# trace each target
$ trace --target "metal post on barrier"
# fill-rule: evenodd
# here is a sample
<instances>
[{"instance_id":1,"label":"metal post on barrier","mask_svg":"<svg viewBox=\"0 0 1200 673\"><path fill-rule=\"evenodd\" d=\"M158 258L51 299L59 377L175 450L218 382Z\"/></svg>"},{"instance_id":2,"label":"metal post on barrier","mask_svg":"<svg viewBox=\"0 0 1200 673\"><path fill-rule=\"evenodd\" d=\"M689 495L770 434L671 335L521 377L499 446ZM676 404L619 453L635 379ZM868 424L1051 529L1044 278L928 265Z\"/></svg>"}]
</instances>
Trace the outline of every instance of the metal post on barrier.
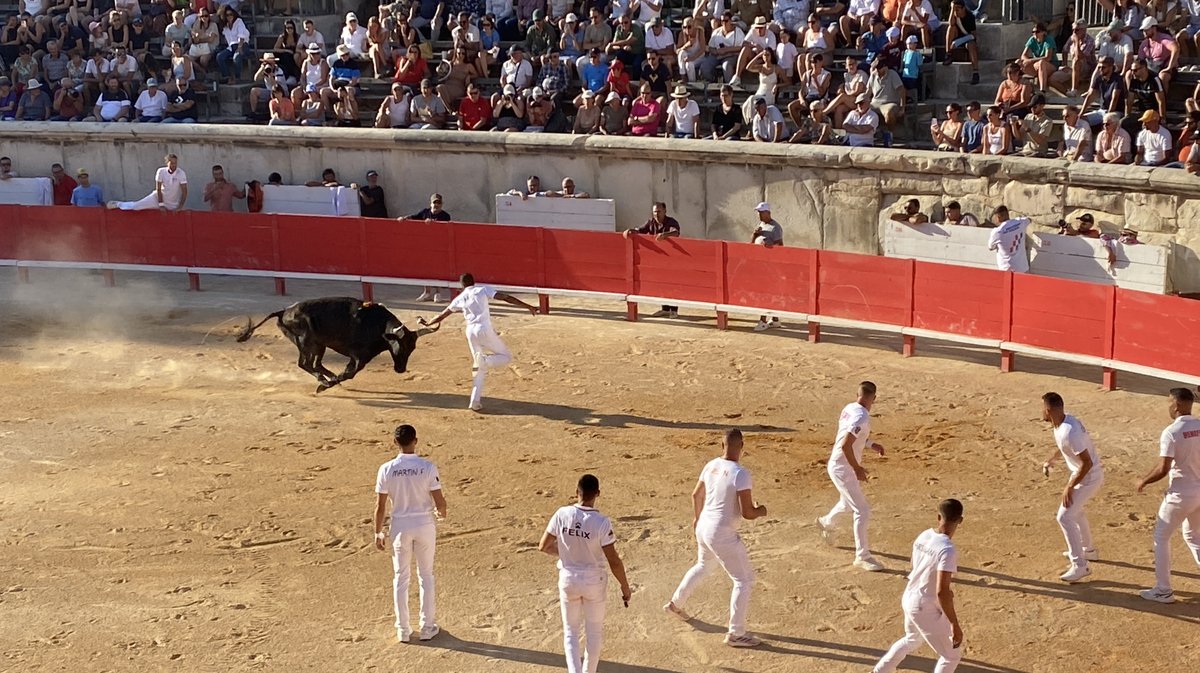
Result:
<instances>
[{"instance_id":1,"label":"metal post on barrier","mask_svg":"<svg viewBox=\"0 0 1200 673\"><path fill-rule=\"evenodd\" d=\"M543 293L538 293L539 308L539 312L544 315L550 313L550 295Z\"/></svg>"},{"instance_id":2,"label":"metal post on barrier","mask_svg":"<svg viewBox=\"0 0 1200 673\"><path fill-rule=\"evenodd\" d=\"M809 285L810 291L808 313L812 315L819 315L820 283L820 273L821 251L817 250L813 255L813 261L809 273ZM820 323L809 320L807 340L811 343L821 343Z\"/></svg>"},{"instance_id":3,"label":"metal post on barrier","mask_svg":"<svg viewBox=\"0 0 1200 673\"><path fill-rule=\"evenodd\" d=\"M626 294L637 294L636 269L636 238L632 236L625 236L625 242L626 264ZM631 301L627 301L627 320L635 322L638 320L638 306L636 302Z\"/></svg>"},{"instance_id":4,"label":"metal post on barrier","mask_svg":"<svg viewBox=\"0 0 1200 673\"><path fill-rule=\"evenodd\" d=\"M286 296L286 280L281 277L275 277L274 280L275 293L280 296Z\"/></svg>"},{"instance_id":5,"label":"metal post on barrier","mask_svg":"<svg viewBox=\"0 0 1200 673\"><path fill-rule=\"evenodd\" d=\"M365 302L373 302L374 298L373 283L364 281L361 283L362 287L362 297Z\"/></svg>"},{"instance_id":6,"label":"metal post on barrier","mask_svg":"<svg viewBox=\"0 0 1200 673\"><path fill-rule=\"evenodd\" d=\"M103 280L106 287L115 287L115 280L114 271L111 269L103 269L102 274Z\"/></svg>"},{"instance_id":7,"label":"metal post on barrier","mask_svg":"<svg viewBox=\"0 0 1200 673\"><path fill-rule=\"evenodd\" d=\"M201 291L200 275L192 272L187 273L189 284L189 291L194 291L198 292Z\"/></svg>"}]
</instances>

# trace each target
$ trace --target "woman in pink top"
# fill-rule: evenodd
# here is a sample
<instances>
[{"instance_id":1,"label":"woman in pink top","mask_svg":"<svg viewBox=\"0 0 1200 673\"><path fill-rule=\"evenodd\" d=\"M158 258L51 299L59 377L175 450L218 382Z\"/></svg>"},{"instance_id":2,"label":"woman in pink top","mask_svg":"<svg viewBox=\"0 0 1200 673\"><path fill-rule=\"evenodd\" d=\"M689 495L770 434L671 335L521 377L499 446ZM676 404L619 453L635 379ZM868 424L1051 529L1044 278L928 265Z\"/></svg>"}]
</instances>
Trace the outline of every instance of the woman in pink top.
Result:
<instances>
[{"instance_id":1,"label":"woman in pink top","mask_svg":"<svg viewBox=\"0 0 1200 673\"><path fill-rule=\"evenodd\" d=\"M640 94L632 103L628 120L631 134L637 136L655 136L658 132L661 114L661 104L653 98L649 82L643 82L639 90Z\"/></svg>"}]
</instances>

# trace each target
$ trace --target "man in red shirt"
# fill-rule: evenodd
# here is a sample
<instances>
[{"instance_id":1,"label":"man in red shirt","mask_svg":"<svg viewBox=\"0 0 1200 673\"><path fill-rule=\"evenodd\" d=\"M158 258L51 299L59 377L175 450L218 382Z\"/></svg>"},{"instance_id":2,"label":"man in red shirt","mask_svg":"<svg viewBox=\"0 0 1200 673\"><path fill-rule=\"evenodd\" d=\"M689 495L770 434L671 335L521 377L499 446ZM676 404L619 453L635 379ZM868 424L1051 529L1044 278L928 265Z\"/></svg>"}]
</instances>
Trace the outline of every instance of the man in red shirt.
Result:
<instances>
[{"instance_id":1,"label":"man in red shirt","mask_svg":"<svg viewBox=\"0 0 1200 673\"><path fill-rule=\"evenodd\" d=\"M53 205L71 205L71 197L74 190L78 185L76 181L64 172L63 166L58 163L54 163L51 169L51 178L53 185Z\"/></svg>"},{"instance_id":2,"label":"man in red shirt","mask_svg":"<svg viewBox=\"0 0 1200 673\"><path fill-rule=\"evenodd\" d=\"M459 130L472 130L485 131L490 129L492 125L492 106L489 100L482 98L478 86L473 83L467 86L467 96L461 101L459 111Z\"/></svg>"}]
</instances>

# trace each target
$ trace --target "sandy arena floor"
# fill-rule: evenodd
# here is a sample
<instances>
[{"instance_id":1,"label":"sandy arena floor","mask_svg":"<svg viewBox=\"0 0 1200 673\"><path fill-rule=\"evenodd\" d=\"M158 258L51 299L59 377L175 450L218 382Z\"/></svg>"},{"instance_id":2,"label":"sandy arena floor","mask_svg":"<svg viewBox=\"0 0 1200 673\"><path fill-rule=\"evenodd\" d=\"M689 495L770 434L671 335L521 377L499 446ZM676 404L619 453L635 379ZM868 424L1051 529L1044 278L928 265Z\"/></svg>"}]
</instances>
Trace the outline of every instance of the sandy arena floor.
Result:
<instances>
[{"instance_id":1,"label":"sandy arena floor","mask_svg":"<svg viewBox=\"0 0 1200 673\"><path fill-rule=\"evenodd\" d=\"M458 317L419 345L404 376L379 359L353 382L320 396L295 363L295 349L269 324L245 345L231 338L248 313L260 317L300 297L357 292L353 285L296 283L287 299L271 296L269 280L205 278L206 292L187 294L182 277L122 275L120 289L105 289L96 275L34 270L33 285L18 288L10 268L0 275L0 359L6 372L0 395L0 573L0 671L334 671L523 672L564 668L553 562L534 548L553 509L571 500L577 475L590 470L602 479L601 509L613 517L635 594L626 610L611 582L602 672L623 673L730 671L866 671L903 629L899 604L910 543L932 520L936 500L953 495L966 504L957 600L966 636L966 673L1140 672L1190 669L1200 643L1200 575L1180 539L1175 541L1177 605L1145 603L1135 591L1152 584L1152 527L1163 484L1138 497L1132 483L1155 462L1157 436L1166 423L1165 382L1125 377L1133 392L1102 393L1091 369L1022 359L1026 372L998 375L995 354L920 343L926 357L903 359L891 336L832 333L824 344L808 344L798 329L755 335L744 320L728 333L714 330L712 316L628 324L619 305L583 304L539 318L497 308L496 324L517 357L510 369L490 376L486 416L465 410L470 367ZM370 544L376 466L391 457L390 430L412 422L440 469L451 514L438 533L437 598L442 635L428 644L397 645L392 626L389 557ZM691 605L699 628L664 619L660 608L694 558L688 495L701 466L718 452L719 431L732 424L744 428L756 496L772 514L742 527L758 574L749 625L770 644L754 652L722 646L729 580L713 575ZM864 377L880 385L873 427L889 456L869 459L873 547L889 571L873 575L852 569L848 520L837 549L823 545L812 523L837 497L823 470L839 411ZM1063 541L1053 518L1065 473L1044 480L1038 467L1054 448L1048 427L1040 421L1040 394L1060 391L1098 441L1108 481L1089 511L1102 556L1089 583L1061 585ZM417 316L409 288L385 288L381 297L406 321ZM932 670L928 649L906 662L911 670Z\"/></svg>"}]
</instances>

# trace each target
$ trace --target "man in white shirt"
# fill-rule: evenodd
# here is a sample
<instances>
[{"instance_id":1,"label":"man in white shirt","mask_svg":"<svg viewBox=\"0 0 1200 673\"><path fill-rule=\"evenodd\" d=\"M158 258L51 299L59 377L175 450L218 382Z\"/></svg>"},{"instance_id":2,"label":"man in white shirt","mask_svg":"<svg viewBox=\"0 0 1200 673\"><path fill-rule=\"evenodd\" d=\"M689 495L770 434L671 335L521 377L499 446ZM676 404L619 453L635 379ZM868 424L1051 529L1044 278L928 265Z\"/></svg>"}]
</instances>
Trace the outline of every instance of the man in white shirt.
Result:
<instances>
[{"instance_id":1,"label":"man in white shirt","mask_svg":"<svg viewBox=\"0 0 1200 673\"><path fill-rule=\"evenodd\" d=\"M111 209L132 210L151 210L157 208L164 212L176 212L182 210L186 202L188 191L186 173L178 167L178 157L172 153L165 157L165 166L157 169L155 176L155 191L138 201L110 202L106 205Z\"/></svg>"},{"instance_id":2,"label":"man in white shirt","mask_svg":"<svg viewBox=\"0 0 1200 673\"><path fill-rule=\"evenodd\" d=\"M722 70L724 81L729 82L734 79L738 59L745 37L741 29L734 24L732 12L725 11L721 18L721 25L713 31L709 41L707 53L700 65L702 77L707 81L715 81L715 69L719 65Z\"/></svg>"},{"instance_id":3,"label":"man in white shirt","mask_svg":"<svg viewBox=\"0 0 1200 673\"><path fill-rule=\"evenodd\" d=\"M856 553L854 566L870 572L881 572L885 567L871 555L868 536L870 509L861 486L868 479L868 471L862 466L863 452L868 446L882 457L886 451L882 445L869 439L871 430L869 412L876 398L877 389L874 383L865 381L859 384L857 400L843 408L839 418L838 430L831 456L827 464L827 471L839 495L839 500L827 514L815 520L820 533L827 543L832 543L838 517L847 512L852 512Z\"/></svg>"},{"instance_id":4,"label":"man in white shirt","mask_svg":"<svg viewBox=\"0 0 1200 673\"><path fill-rule=\"evenodd\" d=\"M690 99L686 85L681 84L676 86L672 95L673 99L667 109L667 126L664 137L687 138L698 138L700 110L698 104Z\"/></svg>"},{"instance_id":5,"label":"man in white shirt","mask_svg":"<svg viewBox=\"0 0 1200 673\"><path fill-rule=\"evenodd\" d=\"M623 564L615 548L616 539L610 520L595 508L595 502L600 494L599 480L593 475L585 474L579 480L576 493L578 503L558 509L549 522L539 544L540 551L558 558L560 606L564 630L564 644L568 673L596 673L600 658L606 602L607 570L611 572L620 585L624 605L628 608L631 592ZM585 634L585 652L580 652L580 637Z\"/></svg>"},{"instance_id":6,"label":"man in white shirt","mask_svg":"<svg viewBox=\"0 0 1200 673\"><path fill-rule=\"evenodd\" d=\"M1169 483L1159 510L1154 533L1156 582L1154 587L1140 592L1141 598L1162 603L1173 603L1175 600L1171 586L1170 565L1170 538L1182 526L1183 536L1196 562L1200 566L1200 419L1191 414L1195 396L1188 388L1173 388L1169 394L1169 413L1173 421L1160 435L1160 463L1137 485L1137 492L1142 493L1145 487L1169 475Z\"/></svg>"},{"instance_id":7,"label":"man in white shirt","mask_svg":"<svg viewBox=\"0 0 1200 673\"><path fill-rule=\"evenodd\" d=\"M509 52L510 58L501 65L500 86L512 85L520 93L531 86L533 79L533 66L525 57L524 47L517 45L511 45Z\"/></svg>"},{"instance_id":8,"label":"man in white shirt","mask_svg":"<svg viewBox=\"0 0 1200 673\"><path fill-rule=\"evenodd\" d=\"M414 426L400 424L393 433L394 441L400 451L396 458L382 465L378 470L375 488L378 497L374 515L375 547L383 552L390 534L390 547L393 553L393 594L398 642L408 643L411 633L408 598L412 561L415 555L419 581L420 620L419 641L429 641L441 631L435 621L436 606L433 569L436 537L435 513L439 521L447 516L447 505L442 492L438 470L432 462L415 455L418 440ZM382 532L389 498L392 504L388 533Z\"/></svg>"},{"instance_id":9,"label":"man in white shirt","mask_svg":"<svg viewBox=\"0 0 1200 673\"><path fill-rule=\"evenodd\" d=\"M843 128L846 132L848 146L855 147L872 146L875 140L875 136L880 122L878 114L870 105L870 97L866 92L858 94L855 99L854 108L847 114L843 123Z\"/></svg>"},{"instance_id":10,"label":"man in white shirt","mask_svg":"<svg viewBox=\"0 0 1200 673\"><path fill-rule=\"evenodd\" d=\"M774 50L777 44L777 39L774 33L769 29L769 25L766 17L761 15L755 18L743 40L735 69L735 74L729 85L735 88L740 88L742 84L740 76L750 61L759 54L767 50Z\"/></svg>"},{"instance_id":11,"label":"man in white shirt","mask_svg":"<svg viewBox=\"0 0 1200 673\"><path fill-rule=\"evenodd\" d=\"M936 528L926 530L918 536L913 545L912 567L902 599L902 607L904 614L905 636L894 643L873 669L873 673L893 673L906 656L915 650L925 641L939 657L934 670L938 673L953 673L961 661L963 633L958 621L951 587L953 574L957 571L957 550L951 539L963 519L963 504L954 498L939 502Z\"/></svg>"},{"instance_id":12,"label":"man in white shirt","mask_svg":"<svg viewBox=\"0 0 1200 673\"><path fill-rule=\"evenodd\" d=\"M1067 543L1068 550L1063 554L1070 559L1071 567L1059 577L1065 582L1073 583L1081 580L1091 574L1088 561L1099 559L1098 551L1094 546L1089 523L1084 509L1103 483L1104 477L1098 454L1090 435L1082 423L1073 416L1065 414L1063 399L1058 393L1050 392L1043 395L1043 420L1052 424L1056 450L1042 465L1043 474L1048 477L1052 466L1060 454L1071 471L1071 475L1061 497L1061 502L1056 517Z\"/></svg>"},{"instance_id":13,"label":"man in white shirt","mask_svg":"<svg viewBox=\"0 0 1200 673\"><path fill-rule=\"evenodd\" d=\"M754 111L750 120L753 141L758 142L776 143L784 141L785 136L785 123L782 113L773 105L768 105L765 98L759 97L754 100Z\"/></svg>"},{"instance_id":14,"label":"man in white shirt","mask_svg":"<svg viewBox=\"0 0 1200 673\"><path fill-rule=\"evenodd\" d=\"M881 0L849 0L846 12L839 20L839 29L845 41L849 44L854 44L858 35L869 31L871 18L880 12Z\"/></svg>"},{"instance_id":15,"label":"man in white shirt","mask_svg":"<svg viewBox=\"0 0 1200 673\"><path fill-rule=\"evenodd\" d=\"M306 19L303 24L303 32L298 36L297 41L295 57L295 62L300 63L304 61L310 45L314 44L318 46L316 53L320 54L324 54L326 46L323 34L316 29L314 21L310 19Z\"/></svg>"},{"instance_id":16,"label":"man in white shirt","mask_svg":"<svg viewBox=\"0 0 1200 673\"><path fill-rule=\"evenodd\" d=\"M1012 271L1022 273L1029 273L1029 261L1025 245L1026 239L1025 231L1031 221L1029 218L1010 218L1009 212L1006 206L1000 204L993 213L992 221L996 226L989 236L988 249L996 252L998 269L1002 271Z\"/></svg>"},{"instance_id":17,"label":"man in white shirt","mask_svg":"<svg viewBox=\"0 0 1200 673\"><path fill-rule=\"evenodd\" d=\"M686 603L702 579L719 564L733 581L729 627L724 642L731 647L752 647L762 644L759 639L746 633L747 614L754 575L746 548L737 531L741 519L751 520L767 515L767 509L753 500L751 474L739 462L743 448L743 438L740 429L725 430L723 441L723 456L706 464L692 493L694 516L693 526L698 544L698 561L686 574L664 610L684 621L692 619L686 611Z\"/></svg>"},{"instance_id":18,"label":"man in white shirt","mask_svg":"<svg viewBox=\"0 0 1200 673\"><path fill-rule=\"evenodd\" d=\"M146 80L146 89L140 93L134 107L138 114L137 121L142 122L161 122L164 118L168 99L167 95L158 88L158 82L154 77Z\"/></svg>"},{"instance_id":19,"label":"man in white shirt","mask_svg":"<svg viewBox=\"0 0 1200 673\"><path fill-rule=\"evenodd\" d=\"M362 60L368 58L368 34L366 29L359 25L356 15L351 12L346 14L346 21L340 34L340 43L349 47L352 55L355 59Z\"/></svg>"},{"instance_id":20,"label":"man in white shirt","mask_svg":"<svg viewBox=\"0 0 1200 673\"><path fill-rule=\"evenodd\" d=\"M528 310L534 315L538 315L539 309L506 293L498 292L490 286L476 285L472 274L466 273L459 277L463 290L439 315L427 322L423 317L417 319L422 326L436 326L454 312L464 313L466 336L473 360L472 370L474 379L468 408L475 411L481 410L481 397L487 369L507 365L512 359L510 351L495 332L491 322L489 300L494 298Z\"/></svg>"},{"instance_id":21,"label":"man in white shirt","mask_svg":"<svg viewBox=\"0 0 1200 673\"><path fill-rule=\"evenodd\" d=\"M1145 166L1162 166L1171 160L1170 156L1173 145L1171 134L1162 126L1159 112L1155 110L1146 110L1138 120L1143 124L1143 129L1137 134L1135 164Z\"/></svg>"},{"instance_id":22,"label":"man in white shirt","mask_svg":"<svg viewBox=\"0 0 1200 673\"><path fill-rule=\"evenodd\" d=\"M135 57L127 52L126 46L118 45L114 50L114 57L109 63L109 72L116 75L122 87L132 95L133 91L132 78L140 72L140 65Z\"/></svg>"},{"instance_id":23,"label":"man in white shirt","mask_svg":"<svg viewBox=\"0 0 1200 673\"><path fill-rule=\"evenodd\" d=\"M1094 143L1090 125L1081 115L1079 106L1071 104L1064 109L1063 118L1063 139L1059 151L1059 156L1070 161L1091 162L1094 156Z\"/></svg>"}]
</instances>

